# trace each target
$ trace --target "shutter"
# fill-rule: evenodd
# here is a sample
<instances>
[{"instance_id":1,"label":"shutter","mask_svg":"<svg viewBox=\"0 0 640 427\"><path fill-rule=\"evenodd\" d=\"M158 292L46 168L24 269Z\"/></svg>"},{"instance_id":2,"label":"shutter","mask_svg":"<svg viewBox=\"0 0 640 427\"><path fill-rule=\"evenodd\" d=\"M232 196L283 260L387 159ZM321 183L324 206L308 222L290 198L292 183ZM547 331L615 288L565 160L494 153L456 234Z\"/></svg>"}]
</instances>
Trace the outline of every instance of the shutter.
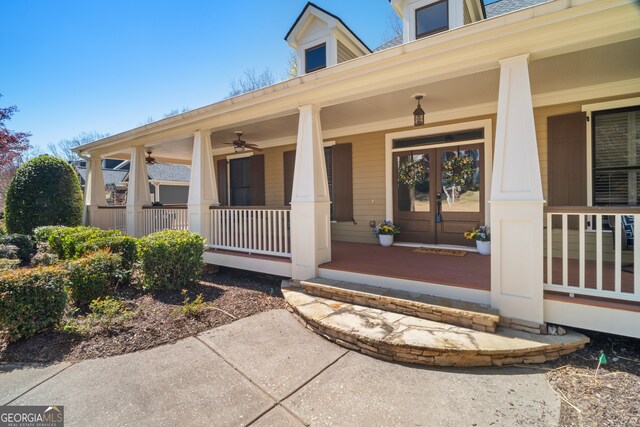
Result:
<instances>
[{"instance_id":1,"label":"shutter","mask_svg":"<svg viewBox=\"0 0 640 427\"><path fill-rule=\"evenodd\" d=\"M586 118L584 112L548 117L547 125L548 129L548 206L587 206L587 200ZM577 218L571 218L569 226L573 229L578 229ZM560 226L561 222L554 222L554 226Z\"/></svg>"},{"instance_id":2,"label":"shutter","mask_svg":"<svg viewBox=\"0 0 640 427\"><path fill-rule=\"evenodd\" d=\"M227 189L228 188L227 181L227 159L217 160L217 182L219 202L221 206L228 206L228 202Z\"/></svg>"},{"instance_id":3,"label":"shutter","mask_svg":"<svg viewBox=\"0 0 640 427\"><path fill-rule=\"evenodd\" d=\"M337 144L332 147L332 172L333 178L332 182L333 186L333 206L334 220L339 222L342 221L353 221L353 196L352 173L352 146L349 142L348 144Z\"/></svg>"},{"instance_id":4,"label":"shutter","mask_svg":"<svg viewBox=\"0 0 640 427\"><path fill-rule=\"evenodd\" d=\"M289 151L283 152L284 182L284 205L289 206L291 202L292 194L293 181L295 165L295 158L296 150Z\"/></svg>"},{"instance_id":5,"label":"shutter","mask_svg":"<svg viewBox=\"0 0 640 427\"><path fill-rule=\"evenodd\" d=\"M251 206L265 206L265 183L264 174L265 170L264 155L254 155L250 157L250 168Z\"/></svg>"}]
</instances>

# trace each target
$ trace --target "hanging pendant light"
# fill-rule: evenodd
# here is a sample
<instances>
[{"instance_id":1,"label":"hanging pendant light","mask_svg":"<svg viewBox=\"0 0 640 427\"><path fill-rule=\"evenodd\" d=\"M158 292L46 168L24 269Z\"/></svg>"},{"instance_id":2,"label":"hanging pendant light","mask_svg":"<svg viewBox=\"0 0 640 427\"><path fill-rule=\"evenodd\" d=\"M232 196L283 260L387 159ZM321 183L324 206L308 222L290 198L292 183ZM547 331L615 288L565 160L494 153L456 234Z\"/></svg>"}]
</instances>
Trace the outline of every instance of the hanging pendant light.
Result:
<instances>
[{"instance_id":1,"label":"hanging pendant light","mask_svg":"<svg viewBox=\"0 0 640 427\"><path fill-rule=\"evenodd\" d=\"M421 106L420 101L423 97L422 95L418 95L414 97L418 102L418 104L416 108L413 113L414 117L414 126L418 127L424 125L425 113Z\"/></svg>"}]
</instances>

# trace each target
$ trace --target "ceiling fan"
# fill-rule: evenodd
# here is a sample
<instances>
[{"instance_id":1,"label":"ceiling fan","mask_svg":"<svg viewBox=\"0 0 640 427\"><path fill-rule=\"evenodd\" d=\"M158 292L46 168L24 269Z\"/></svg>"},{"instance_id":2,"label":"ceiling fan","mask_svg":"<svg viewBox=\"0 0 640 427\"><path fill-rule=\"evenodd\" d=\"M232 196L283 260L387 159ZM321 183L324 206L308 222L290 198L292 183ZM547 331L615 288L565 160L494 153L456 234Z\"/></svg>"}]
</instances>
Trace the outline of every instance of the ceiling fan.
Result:
<instances>
[{"instance_id":1,"label":"ceiling fan","mask_svg":"<svg viewBox=\"0 0 640 427\"><path fill-rule=\"evenodd\" d=\"M263 151L255 144L248 143L240 138L244 132L240 131L235 131L237 139L231 142L224 143L227 145L233 145L235 152L243 152L247 148L251 150L258 151Z\"/></svg>"},{"instance_id":2,"label":"ceiling fan","mask_svg":"<svg viewBox=\"0 0 640 427\"><path fill-rule=\"evenodd\" d=\"M147 156L145 159L147 164L156 164L157 162L155 158L151 156L152 152L153 151L149 150L147 151L146 152Z\"/></svg>"}]
</instances>

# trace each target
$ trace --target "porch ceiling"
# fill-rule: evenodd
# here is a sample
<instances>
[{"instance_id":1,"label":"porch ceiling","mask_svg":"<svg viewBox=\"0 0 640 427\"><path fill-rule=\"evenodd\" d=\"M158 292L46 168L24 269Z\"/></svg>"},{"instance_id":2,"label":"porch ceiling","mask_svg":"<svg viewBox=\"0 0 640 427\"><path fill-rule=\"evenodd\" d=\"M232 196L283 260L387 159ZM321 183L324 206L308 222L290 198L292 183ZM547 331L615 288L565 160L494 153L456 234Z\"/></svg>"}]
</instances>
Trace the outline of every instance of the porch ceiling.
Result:
<instances>
[{"instance_id":1,"label":"porch ceiling","mask_svg":"<svg viewBox=\"0 0 640 427\"><path fill-rule=\"evenodd\" d=\"M357 99L324 107L321 112L322 127L327 139L351 133L352 127L389 121L396 126L410 126L415 105L412 95L416 93L426 94L423 104L428 120L442 120L440 113L463 110L467 107L484 106L490 111L495 111L499 88L499 69L496 63L496 68L434 82L426 81L422 84L403 84L390 78L388 89ZM565 92L579 88L587 88L614 82L636 79L640 76L640 55L632 54L640 51L640 39L633 39L540 59L530 58L530 79L535 106L536 97L547 94ZM289 114L276 118L252 120L246 117L234 126L215 130L212 134L212 147L215 153L233 152L225 143L235 139L234 131L243 130L243 139L263 147L296 143L298 114ZM182 137L158 141L148 145L158 160L169 163L190 163L193 137ZM128 159L128 147L108 154L110 157Z\"/></svg>"}]
</instances>

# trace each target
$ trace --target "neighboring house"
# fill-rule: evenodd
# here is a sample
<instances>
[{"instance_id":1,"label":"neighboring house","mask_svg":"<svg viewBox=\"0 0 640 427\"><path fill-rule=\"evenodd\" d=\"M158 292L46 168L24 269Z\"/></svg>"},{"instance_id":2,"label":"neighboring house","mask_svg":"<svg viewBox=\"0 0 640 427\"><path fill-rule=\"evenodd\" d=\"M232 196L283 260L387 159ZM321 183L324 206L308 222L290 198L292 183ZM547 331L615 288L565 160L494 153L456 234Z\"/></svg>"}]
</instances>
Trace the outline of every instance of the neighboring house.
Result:
<instances>
[{"instance_id":1,"label":"neighboring house","mask_svg":"<svg viewBox=\"0 0 640 427\"><path fill-rule=\"evenodd\" d=\"M302 279L320 277L406 290L492 305L502 316L533 328L547 322L640 337L640 270L631 266L640 262L640 250L632 249L633 223L640 221L640 53L640 10L633 0L560 0L547 2L504 0L485 6L478 0L390 0L390 5L403 20L403 36L373 51L340 18L309 2L284 38L296 53L299 77L140 127L76 148L78 152L91 158L90 169L98 171L103 152L130 161L127 209L101 216L96 213L105 200L88 191L88 222L111 228L125 217L127 231L137 236L159 228L188 228L207 238L206 262ZM150 146L157 161L192 165L187 209L152 209L145 158ZM413 253L410 246L453 247L470 246L462 233L485 223L492 228L491 257L470 254L453 263L447 256ZM401 229L394 246L380 253L370 224L386 219L393 220ZM244 132L241 139L262 149L254 152L240 142L231 147L237 128ZM90 186L103 187L98 172L88 179Z\"/></svg>"},{"instance_id":2,"label":"neighboring house","mask_svg":"<svg viewBox=\"0 0 640 427\"><path fill-rule=\"evenodd\" d=\"M151 201L160 203L164 205L187 204L190 178L190 169L187 165L167 164L156 164L147 164L147 169ZM129 161L113 159L102 159L102 171L107 199L107 205L114 206L124 206L126 202L129 177ZM81 185L84 190L87 172L86 164L83 160L74 164L80 178Z\"/></svg>"}]
</instances>

